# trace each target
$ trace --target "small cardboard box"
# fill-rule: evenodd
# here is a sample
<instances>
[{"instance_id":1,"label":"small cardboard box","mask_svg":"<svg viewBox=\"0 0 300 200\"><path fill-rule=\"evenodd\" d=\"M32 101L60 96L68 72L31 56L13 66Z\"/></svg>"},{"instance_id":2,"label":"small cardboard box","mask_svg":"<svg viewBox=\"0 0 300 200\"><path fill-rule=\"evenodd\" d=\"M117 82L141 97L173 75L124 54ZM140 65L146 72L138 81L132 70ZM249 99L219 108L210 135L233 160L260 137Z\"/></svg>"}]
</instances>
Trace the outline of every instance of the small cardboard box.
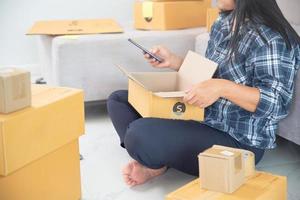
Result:
<instances>
[{"instance_id":1,"label":"small cardboard box","mask_svg":"<svg viewBox=\"0 0 300 200\"><path fill-rule=\"evenodd\" d=\"M255 175L255 154L253 152L246 150L242 149L238 149L234 148L226 147L218 145L214 145L213 148L216 149L220 149L230 151L237 151L237 150L242 153L242 157L244 160L245 175L246 179L248 179Z\"/></svg>"},{"instance_id":2,"label":"small cardboard box","mask_svg":"<svg viewBox=\"0 0 300 200\"><path fill-rule=\"evenodd\" d=\"M19 69L13 68L0 68L0 113L5 113L5 114L16 111L22 109L31 105L31 86L30 73L27 71Z\"/></svg>"},{"instance_id":3,"label":"small cardboard box","mask_svg":"<svg viewBox=\"0 0 300 200\"><path fill-rule=\"evenodd\" d=\"M119 33L123 32L122 28L120 26L117 22L112 19L92 19L88 20L58 20L40 21L36 22L31 28L28 32L27 35L68 35L89 34L112 33Z\"/></svg>"},{"instance_id":4,"label":"small cardboard box","mask_svg":"<svg viewBox=\"0 0 300 200\"><path fill-rule=\"evenodd\" d=\"M166 200L287 200L287 181L286 177L278 176L263 172L258 172L242 186L238 190L231 194L216 192L204 189L201 189L201 183L200 178L167 195Z\"/></svg>"},{"instance_id":5,"label":"small cardboard box","mask_svg":"<svg viewBox=\"0 0 300 200\"><path fill-rule=\"evenodd\" d=\"M193 85L209 79L212 77L217 67L217 64L191 51L189 51L179 71L180 72L127 72L123 67L119 66L120 70L129 77L129 94L128 99L130 104L144 117L149 117L171 119L193 120L200 121L204 121L204 110L198 107L187 104L184 103L182 97L185 97L185 91Z\"/></svg>"},{"instance_id":6,"label":"small cardboard box","mask_svg":"<svg viewBox=\"0 0 300 200\"><path fill-rule=\"evenodd\" d=\"M220 11L218 8L208 8L207 13L207 21L206 26L209 33L211 30L211 28L215 21L218 19Z\"/></svg>"},{"instance_id":7,"label":"small cardboard box","mask_svg":"<svg viewBox=\"0 0 300 200\"><path fill-rule=\"evenodd\" d=\"M84 106L83 93L81 90L66 88L53 87L38 85L32 85L32 107L6 115L0 115L0 176L6 176L32 162L74 140L84 133Z\"/></svg>"},{"instance_id":8,"label":"small cardboard box","mask_svg":"<svg viewBox=\"0 0 300 200\"><path fill-rule=\"evenodd\" d=\"M0 199L3 200L80 200L81 195L79 149L77 140L75 140L70 143L45 156L38 160L27 165L19 170L8 176L0 176Z\"/></svg>"},{"instance_id":9,"label":"small cardboard box","mask_svg":"<svg viewBox=\"0 0 300 200\"><path fill-rule=\"evenodd\" d=\"M135 2L134 11L134 26L136 29L151 30L165 30L180 29L196 27L205 26L206 24L207 10L211 5L211 0L202 0L200 1L166 1L168 2L137 1Z\"/></svg>"},{"instance_id":10,"label":"small cardboard box","mask_svg":"<svg viewBox=\"0 0 300 200\"><path fill-rule=\"evenodd\" d=\"M245 162L243 157L243 153L238 149L229 148L218 146L214 146L208 149L202 153L199 154L199 171L201 182L201 186L202 188L214 191L226 193L231 193L238 189L245 181L246 176L245 175Z\"/></svg>"}]
</instances>

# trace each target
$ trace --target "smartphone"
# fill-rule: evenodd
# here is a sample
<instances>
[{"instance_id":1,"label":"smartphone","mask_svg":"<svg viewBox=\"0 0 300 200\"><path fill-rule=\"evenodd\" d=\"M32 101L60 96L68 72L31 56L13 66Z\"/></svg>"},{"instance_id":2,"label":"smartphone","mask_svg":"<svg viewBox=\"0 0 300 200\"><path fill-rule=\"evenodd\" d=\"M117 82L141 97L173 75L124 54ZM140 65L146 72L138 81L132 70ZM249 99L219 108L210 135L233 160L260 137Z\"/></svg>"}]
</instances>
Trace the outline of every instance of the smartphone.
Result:
<instances>
[{"instance_id":1,"label":"smartphone","mask_svg":"<svg viewBox=\"0 0 300 200\"><path fill-rule=\"evenodd\" d=\"M143 47L131 39L128 39L128 41L143 51L143 54L147 54L151 57L150 58L154 59L160 63L162 63L164 60L161 58L155 55L148 50Z\"/></svg>"}]
</instances>

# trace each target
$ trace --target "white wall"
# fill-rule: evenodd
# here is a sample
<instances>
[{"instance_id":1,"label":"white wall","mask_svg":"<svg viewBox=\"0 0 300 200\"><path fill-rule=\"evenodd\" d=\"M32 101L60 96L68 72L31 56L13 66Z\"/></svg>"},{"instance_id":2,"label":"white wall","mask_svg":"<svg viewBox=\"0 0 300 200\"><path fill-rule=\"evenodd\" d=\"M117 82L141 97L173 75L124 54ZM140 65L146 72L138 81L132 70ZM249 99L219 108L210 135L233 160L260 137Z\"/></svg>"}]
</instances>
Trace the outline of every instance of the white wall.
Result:
<instances>
[{"instance_id":1,"label":"white wall","mask_svg":"<svg viewBox=\"0 0 300 200\"><path fill-rule=\"evenodd\" d=\"M37 46L36 36L26 36L25 34L35 21L39 20L56 19L96 18L113 18L122 23L122 22L132 20L133 0L0 0L0 67L13 65L22 66L27 66L31 67L36 65L38 63Z\"/></svg>"},{"instance_id":2,"label":"white wall","mask_svg":"<svg viewBox=\"0 0 300 200\"><path fill-rule=\"evenodd\" d=\"M132 21L133 4L134 0L0 0L0 66L8 66L12 65L33 67L38 64L38 57L36 36L26 36L25 33L33 24L36 20L57 19L95 18L114 18L121 23L125 22ZM288 18L292 21L299 19L300 0L279 0L280 5L283 7ZM214 5L216 0L212 0Z\"/></svg>"}]
</instances>

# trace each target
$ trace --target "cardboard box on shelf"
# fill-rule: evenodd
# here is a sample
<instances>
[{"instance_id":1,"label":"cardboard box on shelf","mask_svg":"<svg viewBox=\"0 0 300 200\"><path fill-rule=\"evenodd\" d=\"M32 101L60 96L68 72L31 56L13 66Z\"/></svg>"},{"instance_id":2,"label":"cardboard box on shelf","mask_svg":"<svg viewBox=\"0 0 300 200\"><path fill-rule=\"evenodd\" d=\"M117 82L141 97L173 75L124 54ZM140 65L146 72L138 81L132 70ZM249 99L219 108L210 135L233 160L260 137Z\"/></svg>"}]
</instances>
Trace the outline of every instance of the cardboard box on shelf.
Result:
<instances>
[{"instance_id":1,"label":"cardboard box on shelf","mask_svg":"<svg viewBox=\"0 0 300 200\"><path fill-rule=\"evenodd\" d=\"M165 200L287 200L287 181L286 177L278 176L263 172L257 172L252 178L248 179L246 183L233 193L231 194L216 192L204 189L201 189L201 183L200 178L167 195Z\"/></svg>"},{"instance_id":2,"label":"cardboard box on shelf","mask_svg":"<svg viewBox=\"0 0 300 200\"><path fill-rule=\"evenodd\" d=\"M193 85L209 79L212 77L217 67L217 64L191 51L189 51L179 71L180 72L127 72L123 67L119 66L120 70L126 74L129 79L129 94L128 99L131 105L144 117L152 117L170 119L176 119L189 120L204 121L204 110L196 106L189 105L184 103L182 98L185 94L185 90L186 90Z\"/></svg>"},{"instance_id":3,"label":"cardboard box on shelf","mask_svg":"<svg viewBox=\"0 0 300 200\"><path fill-rule=\"evenodd\" d=\"M6 176L32 162L74 140L84 133L84 107L83 92L80 90L68 88L53 87L38 85L32 85L32 107L6 115L0 115L0 176Z\"/></svg>"},{"instance_id":4,"label":"cardboard box on shelf","mask_svg":"<svg viewBox=\"0 0 300 200\"><path fill-rule=\"evenodd\" d=\"M91 19L87 20L58 20L40 21L36 22L33 26L28 32L27 35L68 35L89 34L113 33L121 33L124 31L123 30L120 26L115 20L111 19Z\"/></svg>"},{"instance_id":5,"label":"cardboard box on shelf","mask_svg":"<svg viewBox=\"0 0 300 200\"><path fill-rule=\"evenodd\" d=\"M238 189L245 181L245 164L242 152L238 149L229 148L218 146L214 146L199 154L199 171L201 182L201 186L202 188L214 191L226 193L231 193Z\"/></svg>"},{"instance_id":6,"label":"cardboard box on shelf","mask_svg":"<svg viewBox=\"0 0 300 200\"><path fill-rule=\"evenodd\" d=\"M208 8L207 13L207 21L206 26L209 33L211 30L211 28L215 21L218 19L220 11L218 8Z\"/></svg>"},{"instance_id":7,"label":"cardboard box on shelf","mask_svg":"<svg viewBox=\"0 0 300 200\"><path fill-rule=\"evenodd\" d=\"M206 24L207 10L211 5L211 0L203 0L201 1L163 1L159 2L147 1L136 1L134 8L134 26L136 29L151 30L165 30L180 29L196 27L205 26Z\"/></svg>"},{"instance_id":8,"label":"cardboard box on shelf","mask_svg":"<svg viewBox=\"0 0 300 200\"><path fill-rule=\"evenodd\" d=\"M25 70L13 68L0 68L0 113L4 113L5 114L17 111L18 110L28 107L31 105L31 87L30 72L29 72Z\"/></svg>"},{"instance_id":9,"label":"cardboard box on shelf","mask_svg":"<svg viewBox=\"0 0 300 200\"><path fill-rule=\"evenodd\" d=\"M38 160L27 165L12 174L8 176L0 176L0 199L3 200L76 200L80 199L81 195L80 173L79 152L78 141L75 140L70 143L43 157ZM21 150L18 154L22 155Z\"/></svg>"}]
</instances>

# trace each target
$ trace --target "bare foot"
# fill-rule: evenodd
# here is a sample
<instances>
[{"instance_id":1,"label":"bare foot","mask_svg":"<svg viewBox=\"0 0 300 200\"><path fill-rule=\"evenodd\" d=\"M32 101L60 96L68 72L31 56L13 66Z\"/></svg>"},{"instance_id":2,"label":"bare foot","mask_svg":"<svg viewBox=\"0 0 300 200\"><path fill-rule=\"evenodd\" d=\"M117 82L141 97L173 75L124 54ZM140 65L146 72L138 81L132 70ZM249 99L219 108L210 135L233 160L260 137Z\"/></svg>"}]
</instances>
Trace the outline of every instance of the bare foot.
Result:
<instances>
[{"instance_id":1,"label":"bare foot","mask_svg":"<svg viewBox=\"0 0 300 200\"><path fill-rule=\"evenodd\" d=\"M123 169L123 177L126 184L130 186L133 186L142 184L151 179L162 174L166 171L167 167L164 167L160 169L156 169L158 170L148 168L140 164L136 161L132 161L126 165Z\"/></svg>"}]
</instances>

